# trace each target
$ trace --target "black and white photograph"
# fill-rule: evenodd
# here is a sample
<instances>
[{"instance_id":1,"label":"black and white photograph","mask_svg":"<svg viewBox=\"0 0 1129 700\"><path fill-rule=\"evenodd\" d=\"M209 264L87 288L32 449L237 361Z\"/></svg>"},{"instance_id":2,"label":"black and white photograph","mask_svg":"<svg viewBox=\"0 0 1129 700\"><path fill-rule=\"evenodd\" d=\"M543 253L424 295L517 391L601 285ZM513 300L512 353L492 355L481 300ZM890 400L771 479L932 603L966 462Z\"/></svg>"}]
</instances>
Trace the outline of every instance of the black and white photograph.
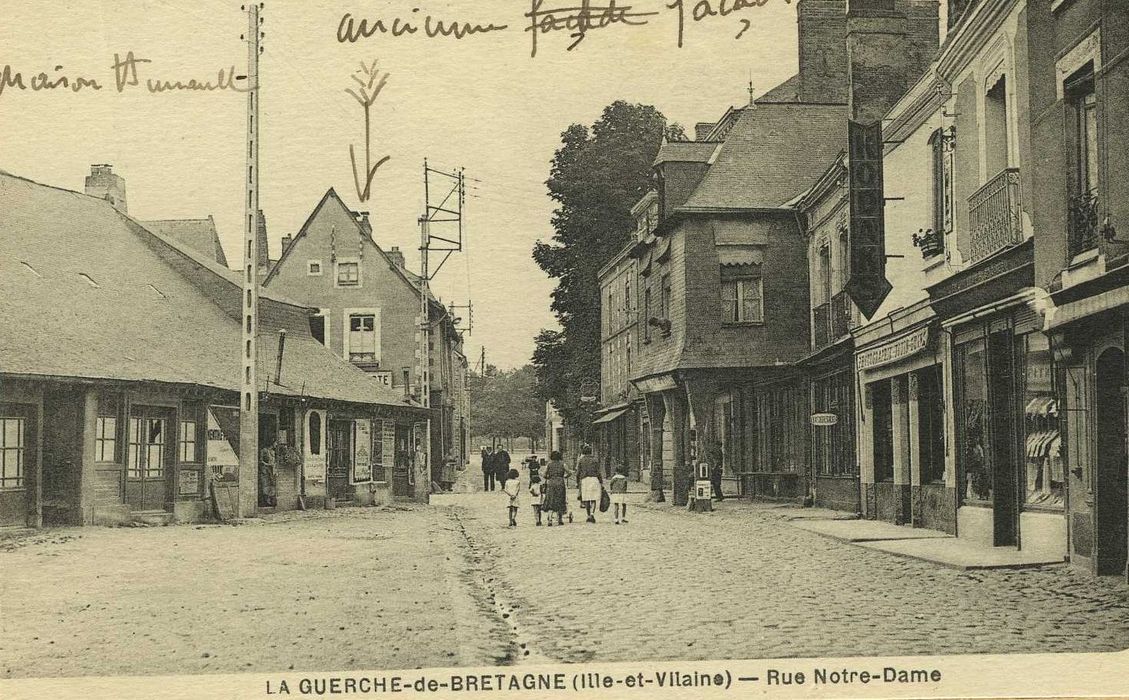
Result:
<instances>
[{"instance_id":1,"label":"black and white photograph","mask_svg":"<svg viewBox=\"0 0 1129 700\"><path fill-rule=\"evenodd\" d=\"M1129 0L262 0L8 0L0 24L0 697L107 698L429 697L433 698L1116 697L1129 695L1129 186Z\"/></svg>"}]
</instances>

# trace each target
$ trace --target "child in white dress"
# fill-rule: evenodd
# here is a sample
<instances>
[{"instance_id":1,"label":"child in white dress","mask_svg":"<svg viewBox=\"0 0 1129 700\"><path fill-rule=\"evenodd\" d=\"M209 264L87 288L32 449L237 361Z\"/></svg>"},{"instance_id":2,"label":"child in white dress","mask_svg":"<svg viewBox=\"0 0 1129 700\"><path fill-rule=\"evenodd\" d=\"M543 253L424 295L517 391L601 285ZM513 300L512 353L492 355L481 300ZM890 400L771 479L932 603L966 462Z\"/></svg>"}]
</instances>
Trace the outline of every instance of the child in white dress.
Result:
<instances>
[{"instance_id":1,"label":"child in white dress","mask_svg":"<svg viewBox=\"0 0 1129 700\"><path fill-rule=\"evenodd\" d=\"M509 527L517 527L516 516L518 509L518 499L520 491L519 478L519 472L515 469L509 470L505 484L502 488L503 492L509 497L508 507L509 521Z\"/></svg>"}]
</instances>

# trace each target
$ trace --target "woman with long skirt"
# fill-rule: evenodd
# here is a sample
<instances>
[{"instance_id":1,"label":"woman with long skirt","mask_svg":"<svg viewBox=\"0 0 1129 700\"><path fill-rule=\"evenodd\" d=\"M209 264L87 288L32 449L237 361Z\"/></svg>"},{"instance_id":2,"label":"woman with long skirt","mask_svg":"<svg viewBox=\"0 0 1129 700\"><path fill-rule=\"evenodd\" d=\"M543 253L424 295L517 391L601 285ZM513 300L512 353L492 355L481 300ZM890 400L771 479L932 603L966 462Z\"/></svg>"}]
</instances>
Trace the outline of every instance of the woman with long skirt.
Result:
<instances>
[{"instance_id":1,"label":"woman with long skirt","mask_svg":"<svg viewBox=\"0 0 1129 700\"><path fill-rule=\"evenodd\" d=\"M556 515L557 525L563 525L563 518L567 509L566 486L566 471L559 452L553 451L543 473L544 483L544 499L542 509L546 514L548 527L553 525L553 515Z\"/></svg>"}]
</instances>

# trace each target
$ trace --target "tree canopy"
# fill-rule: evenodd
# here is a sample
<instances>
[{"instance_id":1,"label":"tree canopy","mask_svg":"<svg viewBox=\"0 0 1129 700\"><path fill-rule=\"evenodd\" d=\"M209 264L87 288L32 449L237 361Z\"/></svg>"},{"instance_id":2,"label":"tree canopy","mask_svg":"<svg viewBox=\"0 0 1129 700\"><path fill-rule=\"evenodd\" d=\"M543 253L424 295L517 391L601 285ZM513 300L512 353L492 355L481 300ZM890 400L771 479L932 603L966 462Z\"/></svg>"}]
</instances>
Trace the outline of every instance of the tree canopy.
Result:
<instances>
[{"instance_id":1,"label":"tree canopy","mask_svg":"<svg viewBox=\"0 0 1129 700\"><path fill-rule=\"evenodd\" d=\"M551 220L555 233L550 242L537 242L532 253L537 264L558 282L550 304L560 324L561 331L543 330L537 337L533 360L542 399L552 401L574 430L585 431L592 419L590 408L580 401L583 388L600 385L600 295L597 271L628 242L633 225L630 208L652 188L652 166L662 139L686 140L681 126L669 124L663 115L652 106L616 101L605 108L600 118L590 128L579 124L570 125L561 135L561 144L552 160L547 185L551 197L558 203Z\"/></svg>"},{"instance_id":2,"label":"tree canopy","mask_svg":"<svg viewBox=\"0 0 1129 700\"><path fill-rule=\"evenodd\" d=\"M489 365L481 375L473 374L469 377L469 388L471 400L471 434L475 437L488 437L511 438L526 437L537 440L544 436L545 404L536 391L536 376L532 364L506 372L499 372L495 367Z\"/></svg>"}]
</instances>

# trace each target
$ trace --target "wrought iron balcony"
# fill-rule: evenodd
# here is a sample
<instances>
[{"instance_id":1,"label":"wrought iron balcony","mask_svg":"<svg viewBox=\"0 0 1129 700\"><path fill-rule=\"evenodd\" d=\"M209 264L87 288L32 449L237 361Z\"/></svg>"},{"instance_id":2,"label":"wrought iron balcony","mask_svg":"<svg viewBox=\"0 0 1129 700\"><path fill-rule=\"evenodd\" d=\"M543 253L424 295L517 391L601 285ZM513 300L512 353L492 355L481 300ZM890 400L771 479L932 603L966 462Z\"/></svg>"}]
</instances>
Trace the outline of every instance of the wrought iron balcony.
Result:
<instances>
[{"instance_id":1,"label":"wrought iron balcony","mask_svg":"<svg viewBox=\"0 0 1129 700\"><path fill-rule=\"evenodd\" d=\"M846 292L840 292L832 297L831 303L830 318L831 327L830 338L832 342L848 335L853 326L852 303Z\"/></svg>"},{"instance_id":2,"label":"wrought iron balcony","mask_svg":"<svg viewBox=\"0 0 1129 700\"><path fill-rule=\"evenodd\" d=\"M830 315L831 303L825 303L813 308L813 348L821 348L829 344L830 340Z\"/></svg>"},{"instance_id":3,"label":"wrought iron balcony","mask_svg":"<svg viewBox=\"0 0 1129 700\"><path fill-rule=\"evenodd\" d=\"M971 262L976 262L998 251L1021 242L1022 234L1019 169L1010 167L993 178L969 197L970 251Z\"/></svg>"},{"instance_id":4,"label":"wrought iron balcony","mask_svg":"<svg viewBox=\"0 0 1129 700\"><path fill-rule=\"evenodd\" d=\"M1069 206L1069 250L1071 257L1097 247L1100 229L1099 220L1099 202L1096 190L1092 190L1070 197Z\"/></svg>"}]
</instances>

